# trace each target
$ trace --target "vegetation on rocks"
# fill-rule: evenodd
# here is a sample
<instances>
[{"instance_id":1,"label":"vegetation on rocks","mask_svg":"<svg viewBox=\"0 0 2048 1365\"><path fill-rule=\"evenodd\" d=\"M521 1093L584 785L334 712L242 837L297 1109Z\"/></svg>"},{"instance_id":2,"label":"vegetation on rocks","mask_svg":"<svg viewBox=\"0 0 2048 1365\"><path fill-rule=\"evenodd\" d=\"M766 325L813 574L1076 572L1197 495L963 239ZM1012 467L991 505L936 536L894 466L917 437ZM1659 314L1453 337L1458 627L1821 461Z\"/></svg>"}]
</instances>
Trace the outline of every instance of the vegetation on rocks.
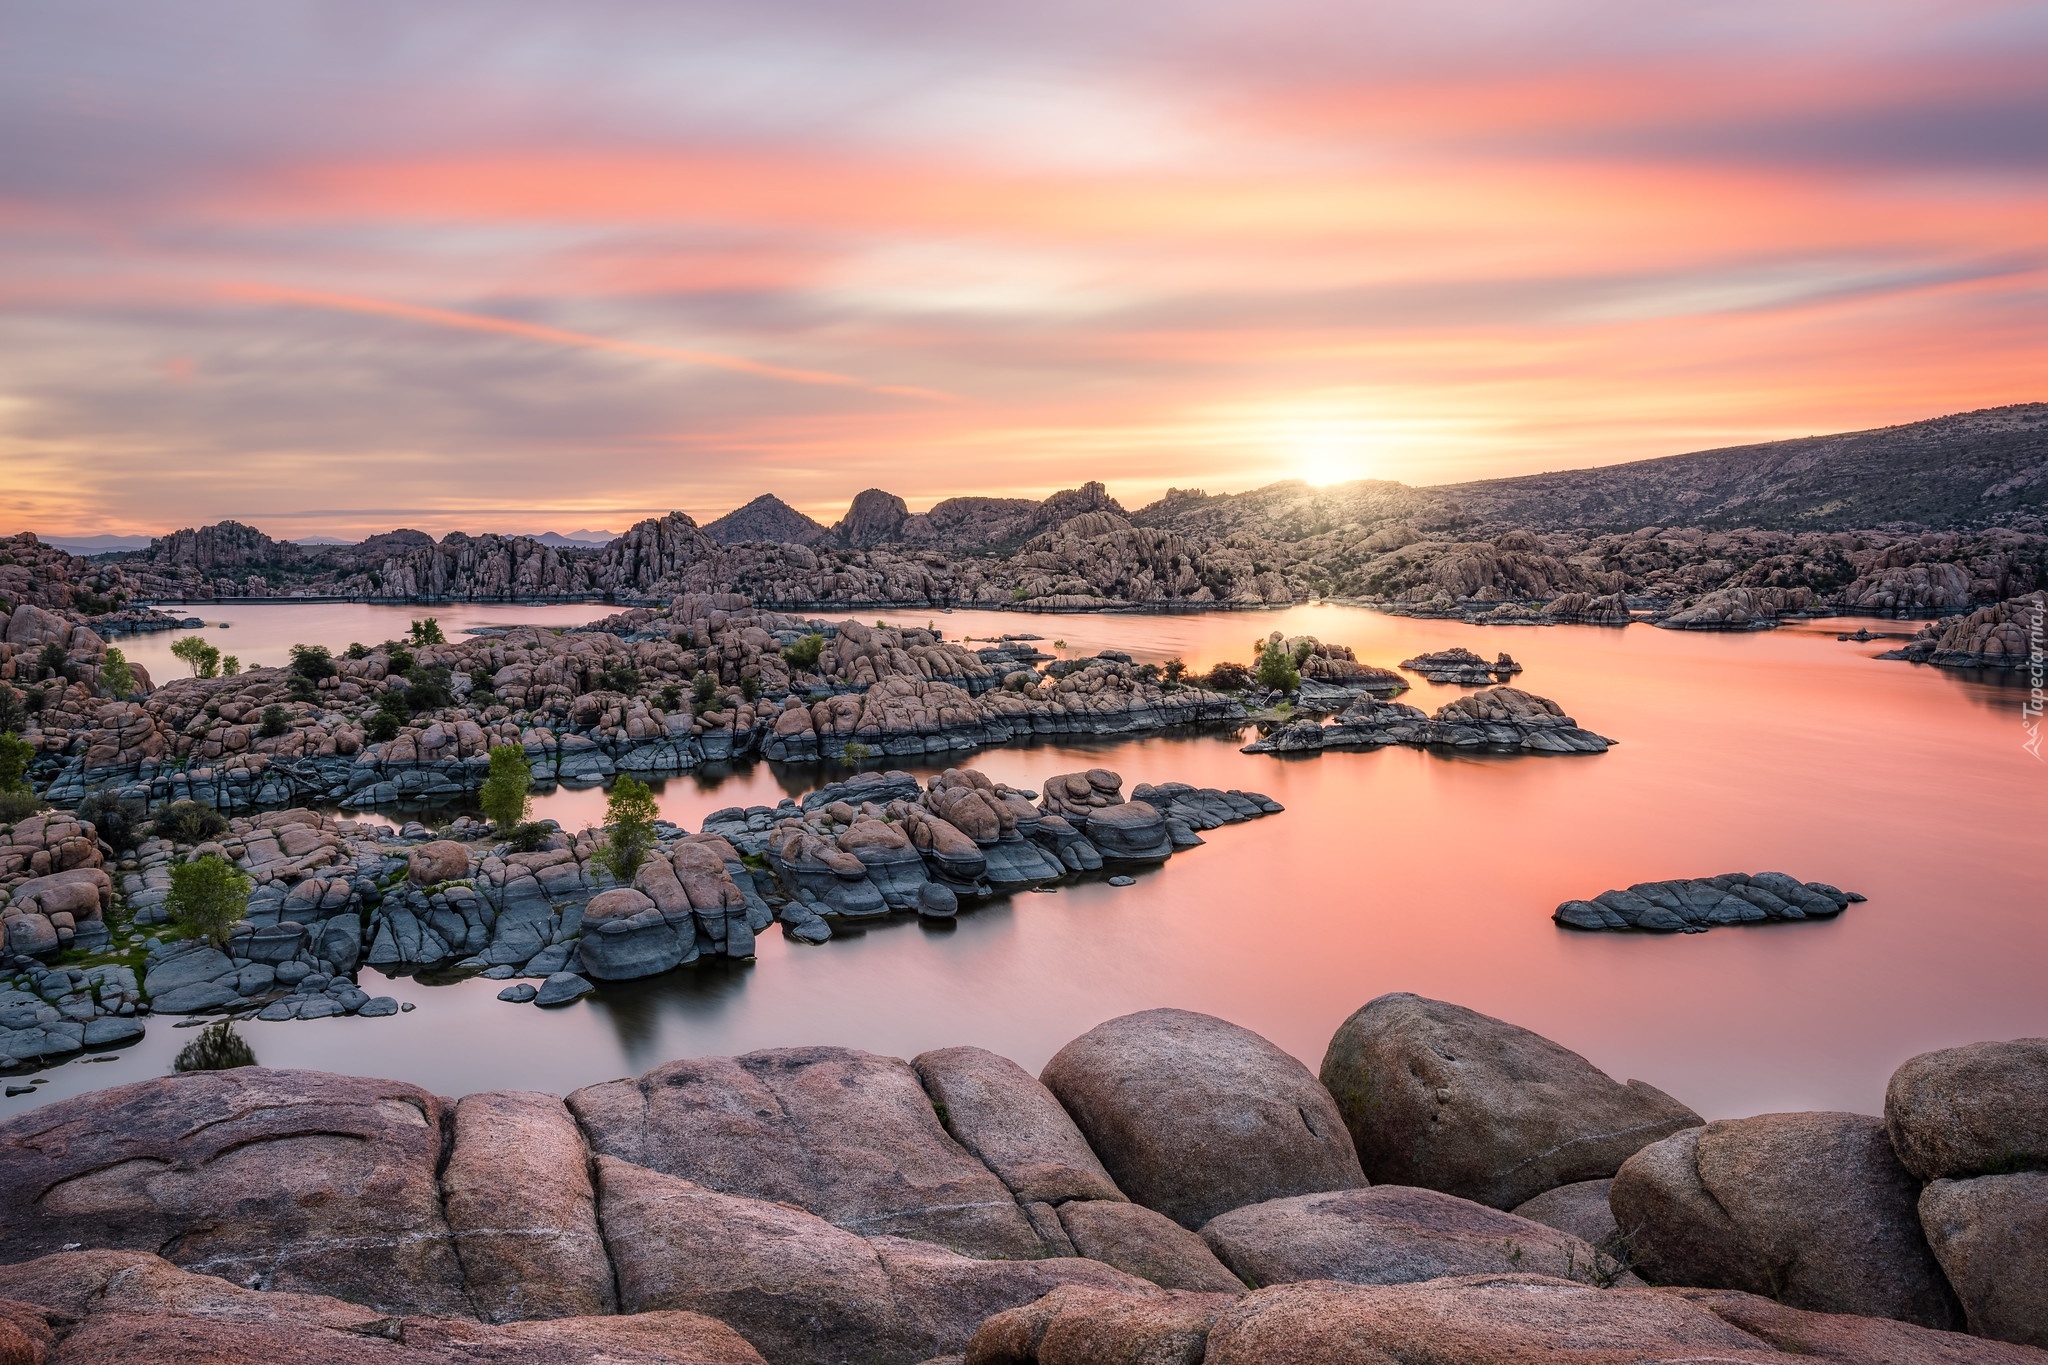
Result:
<instances>
[{"instance_id":1,"label":"vegetation on rocks","mask_svg":"<svg viewBox=\"0 0 2048 1365\"><path fill-rule=\"evenodd\" d=\"M607 796L605 860L613 874L621 883L630 883L645 859L654 842L654 824L660 813L651 789L629 775L622 775Z\"/></svg>"},{"instance_id":2,"label":"vegetation on rocks","mask_svg":"<svg viewBox=\"0 0 2048 1365\"><path fill-rule=\"evenodd\" d=\"M479 793L479 808L501 830L510 831L525 821L531 807L532 770L523 747L515 744L495 745L489 750L489 773Z\"/></svg>"},{"instance_id":3,"label":"vegetation on rocks","mask_svg":"<svg viewBox=\"0 0 2048 1365\"><path fill-rule=\"evenodd\" d=\"M170 892L166 907L174 921L218 947L225 945L235 925L242 920L246 912L252 883L247 874L223 856L209 853L172 866Z\"/></svg>"}]
</instances>

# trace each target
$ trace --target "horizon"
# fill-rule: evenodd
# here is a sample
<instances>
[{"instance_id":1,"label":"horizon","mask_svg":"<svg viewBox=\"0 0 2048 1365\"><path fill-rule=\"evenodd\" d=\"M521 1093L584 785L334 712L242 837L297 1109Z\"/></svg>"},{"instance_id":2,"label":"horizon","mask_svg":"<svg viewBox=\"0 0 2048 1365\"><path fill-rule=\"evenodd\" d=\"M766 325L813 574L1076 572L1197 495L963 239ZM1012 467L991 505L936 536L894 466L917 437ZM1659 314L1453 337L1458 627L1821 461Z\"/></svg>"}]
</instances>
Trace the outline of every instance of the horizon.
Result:
<instances>
[{"instance_id":1,"label":"horizon","mask_svg":"<svg viewBox=\"0 0 2048 1365\"><path fill-rule=\"evenodd\" d=\"M536 538L552 535L567 540L580 540L592 546L602 546L626 533L583 527L564 532L547 529L507 529L502 525L446 524L436 528L431 521L382 524L351 539L320 530L301 530L270 537L317 549L323 545L353 545L373 535L409 530L431 535L437 543L451 533ZM679 511L701 527L771 497L828 529L841 519L854 497L868 489L856 489L835 509L804 508L788 501L772 489L758 493L717 512L675 506L662 511L635 510L626 528ZM245 515L226 514L178 527L155 531L46 531L26 524L0 534L33 533L46 543L117 539L157 539L182 531L233 521L270 534L257 514ZM1189 493L1206 496L1237 496L1293 484L1335 491L1362 483L1406 481L1363 478L1323 483L1294 476L1244 488L1220 489L1166 487L1142 502L1117 497L1115 490L1106 486L1109 496L1134 514L1174 493ZM1505 479L1529 478L1714 453L1737 446L1630 458L1599 465L1525 471L1497 477ZM2023 401L1969 412L1952 412L1867 430L1879 431L2011 408L2045 407L2048 402ZM901 496L912 515L929 511L948 497L909 498L888 487L879 490ZM1779 440L1801 440L1866 434L1860 431L1808 433ZM1081 480L1061 488L1052 488L1023 500L1038 501L1096 480ZM497 518L504 523L533 522L540 515L530 510ZM271 514L271 520L285 521L322 514ZM1406 484L1411 488L1454 487L1454 483ZM947 497L990 496L986 494L952 494ZM605 536L606 540L590 540L590 536ZM1459 480L1465 484L1483 480Z\"/></svg>"},{"instance_id":2,"label":"horizon","mask_svg":"<svg viewBox=\"0 0 2048 1365\"><path fill-rule=\"evenodd\" d=\"M534 4L269 8L257 22L212 0L143 7L114 0L23 15L0 54L0 116L22 131L0 158L0 461L21 525L77 536L236 519L298 534L626 523L676 507L707 521L767 487L816 519L874 485L921 507L950 496L1036 497L1098 477L1134 506L1175 485L1237 492L1287 478L1455 483L1873 427L2035 398L2048 363L2046 11L2023 3L1744 3L1667 13L1572 0L1509 8L1476 0L1425 15L1308 1L1080 10L1059 6L669 7L615 0L567 14Z\"/></svg>"}]
</instances>

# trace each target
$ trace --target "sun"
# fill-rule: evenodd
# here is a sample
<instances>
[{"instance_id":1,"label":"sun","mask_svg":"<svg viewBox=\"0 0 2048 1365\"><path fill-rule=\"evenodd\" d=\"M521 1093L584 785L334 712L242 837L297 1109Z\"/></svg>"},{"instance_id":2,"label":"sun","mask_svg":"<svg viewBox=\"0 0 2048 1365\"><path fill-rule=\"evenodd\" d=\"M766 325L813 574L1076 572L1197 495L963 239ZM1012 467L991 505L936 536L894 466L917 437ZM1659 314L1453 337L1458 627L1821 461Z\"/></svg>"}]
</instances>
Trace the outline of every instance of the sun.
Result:
<instances>
[{"instance_id":1,"label":"sun","mask_svg":"<svg viewBox=\"0 0 2048 1365\"><path fill-rule=\"evenodd\" d=\"M1312 486L1323 487L1353 481L1364 477L1366 454L1360 441L1354 435L1323 432L1305 435L1293 442L1293 466L1297 477Z\"/></svg>"}]
</instances>

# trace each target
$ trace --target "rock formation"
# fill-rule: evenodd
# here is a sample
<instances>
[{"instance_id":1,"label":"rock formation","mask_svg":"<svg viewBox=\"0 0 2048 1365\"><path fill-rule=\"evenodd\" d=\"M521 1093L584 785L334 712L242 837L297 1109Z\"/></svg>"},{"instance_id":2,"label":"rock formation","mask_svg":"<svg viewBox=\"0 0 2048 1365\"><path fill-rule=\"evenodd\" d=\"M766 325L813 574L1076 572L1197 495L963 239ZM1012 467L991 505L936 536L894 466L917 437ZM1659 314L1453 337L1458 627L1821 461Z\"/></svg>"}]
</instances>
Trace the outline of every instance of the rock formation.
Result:
<instances>
[{"instance_id":1,"label":"rock formation","mask_svg":"<svg viewBox=\"0 0 2048 1365\"><path fill-rule=\"evenodd\" d=\"M1561 926L1589 930L1638 929L1659 932L1703 932L1715 925L1832 918L1866 897L1818 882L1801 883L1781 872L1753 874L1733 873L1713 877L1636 884L1624 890L1610 890L1588 900L1569 900L1557 906L1552 919Z\"/></svg>"},{"instance_id":2,"label":"rock formation","mask_svg":"<svg viewBox=\"0 0 2048 1365\"><path fill-rule=\"evenodd\" d=\"M1495 687L1448 702L1432 716L1413 706L1362 696L1328 724L1314 718L1292 721L1242 748L1245 753L1315 753L1334 748L1368 748L1398 745L1509 752L1602 753L1616 741L1581 728L1552 701L1511 687Z\"/></svg>"}]
</instances>

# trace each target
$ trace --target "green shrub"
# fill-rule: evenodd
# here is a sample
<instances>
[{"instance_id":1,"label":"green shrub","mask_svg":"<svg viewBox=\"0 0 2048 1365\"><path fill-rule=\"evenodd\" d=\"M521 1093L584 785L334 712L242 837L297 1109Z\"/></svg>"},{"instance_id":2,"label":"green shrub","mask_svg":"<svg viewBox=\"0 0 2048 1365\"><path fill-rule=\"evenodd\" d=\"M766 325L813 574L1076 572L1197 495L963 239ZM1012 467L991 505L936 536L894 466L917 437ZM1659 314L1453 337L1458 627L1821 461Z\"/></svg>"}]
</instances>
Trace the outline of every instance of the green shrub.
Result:
<instances>
[{"instance_id":1,"label":"green shrub","mask_svg":"<svg viewBox=\"0 0 2048 1365\"><path fill-rule=\"evenodd\" d=\"M604 667L597 677L598 689L616 692L631 696L636 694L643 678L639 670L627 662Z\"/></svg>"},{"instance_id":2,"label":"green shrub","mask_svg":"<svg viewBox=\"0 0 2048 1365\"><path fill-rule=\"evenodd\" d=\"M181 844L198 844L215 838L227 832L230 823L217 810L196 801L187 799L168 803L158 808L152 817L153 832L159 837Z\"/></svg>"},{"instance_id":3,"label":"green shrub","mask_svg":"<svg viewBox=\"0 0 2048 1365\"><path fill-rule=\"evenodd\" d=\"M232 1019L223 1019L205 1028L179 1052L173 1064L174 1070L180 1072L223 1070L258 1065L252 1049L236 1030Z\"/></svg>"},{"instance_id":4,"label":"green shrub","mask_svg":"<svg viewBox=\"0 0 2048 1365\"><path fill-rule=\"evenodd\" d=\"M697 672L692 680L692 701L700 708L711 702L717 690L718 682L717 676L708 670Z\"/></svg>"},{"instance_id":5,"label":"green shrub","mask_svg":"<svg viewBox=\"0 0 2048 1365\"><path fill-rule=\"evenodd\" d=\"M1252 684L1253 676L1250 669L1241 664L1226 662L1213 666L1203 678L1203 685L1210 690L1235 692L1247 690Z\"/></svg>"},{"instance_id":6,"label":"green shrub","mask_svg":"<svg viewBox=\"0 0 2048 1365\"><path fill-rule=\"evenodd\" d=\"M124 801L111 791L100 791L86 798L77 809L79 818L92 824L98 836L118 853L130 852L140 841L140 830L146 813L140 802Z\"/></svg>"},{"instance_id":7,"label":"green shrub","mask_svg":"<svg viewBox=\"0 0 2048 1365\"><path fill-rule=\"evenodd\" d=\"M452 704L453 698L448 686L450 671L443 667L414 671L405 692L405 700L413 712L435 710Z\"/></svg>"},{"instance_id":8,"label":"green shrub","mask_svg":"<svg viewBox=\"0 0 2048 1365\"><path fill-rule=\"evenodd\" d=\"M758 699L763 691L759 678L753 674L743 678L740 685L742 695L746 700L751 701Z\"/></svg>"},{"instance_id":9,"label":"green shrub","mask_svg":"<svg viewBox=\"0 0 2048 1365\"><path fill-rule=\"evenodd\" d=\"M281 737L291 729L291 712L282 704L271 704L263 709L260 720L259 733L262 737L269 738Z\"/></svg>"},{"instance_id":10,"label":"green shrub","mask_svg":"<svg viewBox=\"0 0 2048 1365\"><path fill-rule=\"evenodd\" d=\"M316 685L310 680L298 674L289 674L286 681L288 694L293 700L303 702L314 702L318 695Z\"/></svg>"},{"instance_id":11,"label":"green shrub","mask_svg":"<svg viewBox=\"0 0 2048 1365\"><path fill-rule=\"evenodd\" d=\"M380 709L372 714L366 725L366 735L373 742L387 742L397 737L402 727L402 721L391 711Z\"/></svg>"},{"instance_id":12,"label":"green shrub","mask_svg":"<svg viewBox=\"0 0 2048 1365\"><path fill-rule=\"evenodd\" d=\"M870 746L858 741L849 741L844 747L842 757L844 762L852 766L873 756L873 751Z\"/></svg>"},{"instance_id":13,"label":"green shrub","mask_svg":"<svg viewBox=\"0 0 2048 1365\"><path fill-rule=\"evenodd\" d=\"M296 644L290 647L290 668L292 673L315 683L336 675L338 671L328 648L318 645Z\"/></svg>"},{"instance_id":14,"label":"green shrub","mask_svg":"<svg viewBox=\"0 0 2048 1365\"><path fill-rule=\"evenodd\" d=\"M100 681L111 697L124 700L136 690L137 683L132 668L119 648L110 646L105 650L100 672Z\"/></svg>"},{"instance_id":15,"label":"green shrub","mask_svg":"<svg viewBox=\"0 0 2048 1365\"><path fill-rule=\"evenodd\" d=\"M69 660L64 646L52 640L44 644L39 653L36 666L38 676L48 678L69 678Z\"/></svg>"},{"instance_id":16,"label":"green shrub","mask_svg":"<svg viewBox=\"0 0 2048 1365\"><path fill-rule=\"evenodd\" d=\"M437 619L431 616L426 618L411 621L408 634L410 643L416 647L440 644L445 643L445 637Z\"/></svg>"},{"instance_id":17,"label":"green shrub","mask_svg":"<svg viewBox=\"0 0 2048 1365\"><path fill-rule=\"evenodd\" d=\"M225 945L235 925L244 917L252 884L248 876L234 864L217 855L211 854L171 866L171 885L165 908L174 920L219 948Z\"/></svg>"},{"instance_id":18,"label":"green shrub","mask_svg":"<svg viewBox=\"0 0 2048 1365\"><path fill-rule=\"evenodd\" d=\"M36 748L15 734L0 734L0 791L14 792L27 790L26 773L35 756Z\"/></svg>"},{"instance_id":19,"label":"green shrub","mask_svg":"<svg viewBox=\"0 0 2048 1365\"><path fill-rule=\"evenodd\" d=\"M523 747L517 744L492 746L489 752L489 772L479 794L479 804L483 813L501 831L509 831L526 820L531 804L532 771Z\"/></svg>"},{"instance_id":20,"label":"green shrub","mask_svg":"<svg viewBox=\"0 0 2048 1365\"><path fill-rule=\"evenodd\" d=\"M242 663L237 655L227 655L221 659L220 665L222 677L234 677L239 675L242 670Z\"/></svg>"},{"instance_id":21,"label":"green shrub","mask_svg":"<svg viewBox=\"0 0 2048 1365\"><path fill-rule=\"evenodd\" d=\"M14 825L45 809L48 804L29 790L0 791L0 825Z\"/></svg>"},{"instance_id":22,"label":"green shrub","mask_svg":"<svg viewBox=\"0 0 2048 1365\"><path fill-rule=\"evenodd\" d=\"M822 633L812 632L782 649L782 657L794 670L815 670L826 641Z\"/></svg>"},{"instance_id":23,"label":"green shrub","mask_svg":"<svg viewBox=\"0 0 2048 1365\"><path fill-rule=\"evenodd\" d=\"M608 796L607 817L608 838L602 855L614 876L622 883L630 883L653 844L653 824L659 813L658 806L650 788L628 775L620 775Z\"/></svg>"},{"instance_id":24,"label":"green shrub","mask_svg":"<svg viewBox=\"0 0 2048 1365\"><path fill-rule=\"evenodd\" d=\"M0 732L18 732L25 727L28 713L22 693L4 683L0 683Z\"/></svg>"},{"instance_id":25,"label":"green shrub","mask_svg":"<svg viewBox=\"0 0 2048 1365\"><path fill-rule=\"evenodd\" d=\"M387 674L407 675L415 666L416 660L411 652L395 644L387 645L388 650L387 661Z\"/></svg>"},{"instance_id":26,"label":"green shrub","mask_svg":"<svg viewBox=\"0 0 2048 1365\"><path fill-rule=\"evenodd\" d=\"M370 651L367 646L359 642L351 642L344 652L344 657L353 661L358 661L367 657Z\"/></svg>"},{"instance_id":27,"label":"green shrub","mask_svg":"<svg viewBox=\"0 0 2048 1365\"><path fill-rule=\"evenodd\" d=\"M1256 667L1257 682L1264 688L1290 693L1300 686L1300 674L1293 655L1283 645L1275 643L1261 650Z\"/></svg>"},{"instance_id":28,"label":"green shrub","mask_svg":"<svg viewBox=\"0 0 2048 1365\"><path fill-rule=\"evenodd\" d=\"M672 683L662 686L659 695L659 704L664 712L672 713L678 711L682 705L682 689L677 685Z\"/></svg>"},{"instance_id":29,"label":"green shrub","mask_svg":"<svg viewBox=\"0 0 2048 1365\"><path fill-rule=\"evenodd\" d=\"M505 840L518 852L537 852L546 840L557 831L549 822L529 822L517 825L504 834Z\"/></svg>"}]
</instances>

